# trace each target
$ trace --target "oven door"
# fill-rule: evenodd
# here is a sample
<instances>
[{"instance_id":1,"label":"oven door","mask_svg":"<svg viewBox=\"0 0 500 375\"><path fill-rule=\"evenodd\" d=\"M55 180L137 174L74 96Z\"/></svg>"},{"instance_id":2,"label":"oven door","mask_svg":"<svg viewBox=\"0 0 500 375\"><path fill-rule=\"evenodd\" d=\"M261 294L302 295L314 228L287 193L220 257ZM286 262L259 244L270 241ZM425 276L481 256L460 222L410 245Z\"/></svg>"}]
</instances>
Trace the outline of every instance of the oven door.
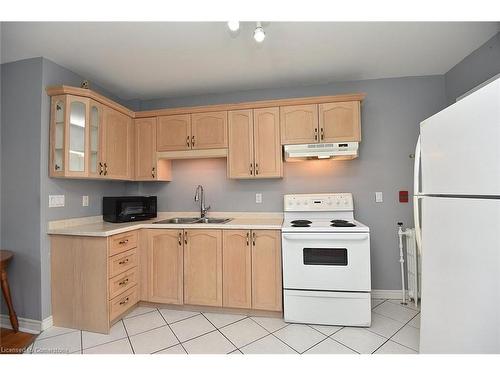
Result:
<instances>
[{"instance_id":1,"label":"oven door","mask_svg":"<svg viewBox=\"0 0 500 375\"><path fill-rule=\"evenodd\" d=\"M370 264L370 250L369 233L282 233L283 284L285 289L337 291L371 291Z\"/></svg>"}]
</instances>

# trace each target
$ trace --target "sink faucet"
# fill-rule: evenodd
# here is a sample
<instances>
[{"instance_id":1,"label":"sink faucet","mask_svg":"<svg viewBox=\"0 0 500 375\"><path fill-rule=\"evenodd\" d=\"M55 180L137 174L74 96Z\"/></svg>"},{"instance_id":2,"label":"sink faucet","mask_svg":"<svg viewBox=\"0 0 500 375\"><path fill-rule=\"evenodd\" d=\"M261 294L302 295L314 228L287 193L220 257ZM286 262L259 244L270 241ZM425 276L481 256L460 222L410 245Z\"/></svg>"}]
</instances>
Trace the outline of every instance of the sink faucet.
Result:
<instances>
[{"instance_id":1,"label":"sink faucet","mask_svg":"<svg viewBox=\"0 0 500 375\"><path fill-rule=\"evenodd\" d=\"M204 218L207 212L210 208L210 206L206 207L205 206L204 195L204 191L202 185L198 185L195 192L195 196L194 198L195 202L201 201L200 202L200 218Z\"/></svg>"}]
</instances>

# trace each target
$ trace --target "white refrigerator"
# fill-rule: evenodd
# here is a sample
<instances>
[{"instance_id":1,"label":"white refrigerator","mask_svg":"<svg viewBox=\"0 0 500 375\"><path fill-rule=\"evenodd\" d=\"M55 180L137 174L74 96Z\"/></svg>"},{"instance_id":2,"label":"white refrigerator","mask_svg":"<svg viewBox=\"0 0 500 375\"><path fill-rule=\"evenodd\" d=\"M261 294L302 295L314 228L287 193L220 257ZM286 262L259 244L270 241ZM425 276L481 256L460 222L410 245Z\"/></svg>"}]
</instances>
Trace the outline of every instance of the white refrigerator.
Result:
<instances>
[{"instance_id":1,"label":"white refrigerator","mask_svg":"<svg viewBox=\"0 0 500 375\"><path fill-rule=\"evenodd\" d=\"M500 353L500 78L424 121L420 124L420 135L415 155L415 183L414 208L417 243L422 259L422 274L420 346L420 353Z\"/></svg>"}]
</instances>

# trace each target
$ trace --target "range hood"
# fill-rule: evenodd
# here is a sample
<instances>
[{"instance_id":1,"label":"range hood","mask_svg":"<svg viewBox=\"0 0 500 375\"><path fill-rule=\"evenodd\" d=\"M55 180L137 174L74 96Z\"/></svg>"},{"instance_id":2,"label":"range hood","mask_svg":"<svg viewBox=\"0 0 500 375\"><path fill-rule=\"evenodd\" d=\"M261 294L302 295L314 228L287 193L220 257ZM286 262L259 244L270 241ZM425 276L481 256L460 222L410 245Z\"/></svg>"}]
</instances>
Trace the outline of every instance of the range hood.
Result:
<instances>
[{"instance_id":1,"label":"range hood","mask_svg":"<svg viewBox=\"0 0 500 375\"><path fill-rule=\"evenodd\" d=\"M284 151L285 161L295 161L317 159L349 160L358 157L358 150L359 142L343 142L341 143L324 143L310 144L288 145L284 145Z\"/></svg>"}]
</instances>

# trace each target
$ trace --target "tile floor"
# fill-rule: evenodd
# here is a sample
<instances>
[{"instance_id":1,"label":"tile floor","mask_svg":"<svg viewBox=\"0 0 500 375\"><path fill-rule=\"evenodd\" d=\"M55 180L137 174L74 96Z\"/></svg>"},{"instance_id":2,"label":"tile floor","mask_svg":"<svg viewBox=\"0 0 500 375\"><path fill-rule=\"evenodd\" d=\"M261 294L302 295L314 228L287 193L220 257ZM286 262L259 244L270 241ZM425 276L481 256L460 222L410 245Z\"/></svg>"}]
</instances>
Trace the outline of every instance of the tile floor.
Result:
<instances>
[{"instance_id":1,"label":"tile floor","mask_svg":"<svg viewBox=\"0 0 500 375\"><path fill-rule=\"evenodd\" d=\"M368 328L362 328L297 324L287 324L281 319L228 314L208 313L162 309L141 306L136 308L114 325L108 335L57 327L53 327L41 333L26 353L38 354L42 353L109 354L121 353L126 354L187 354L341 354L371 353L392 354L418 354L420 311L413 306L402 306L398 300L383 300L373 299L372 304L372 325Z\"/></svg>"}]
</instances>

